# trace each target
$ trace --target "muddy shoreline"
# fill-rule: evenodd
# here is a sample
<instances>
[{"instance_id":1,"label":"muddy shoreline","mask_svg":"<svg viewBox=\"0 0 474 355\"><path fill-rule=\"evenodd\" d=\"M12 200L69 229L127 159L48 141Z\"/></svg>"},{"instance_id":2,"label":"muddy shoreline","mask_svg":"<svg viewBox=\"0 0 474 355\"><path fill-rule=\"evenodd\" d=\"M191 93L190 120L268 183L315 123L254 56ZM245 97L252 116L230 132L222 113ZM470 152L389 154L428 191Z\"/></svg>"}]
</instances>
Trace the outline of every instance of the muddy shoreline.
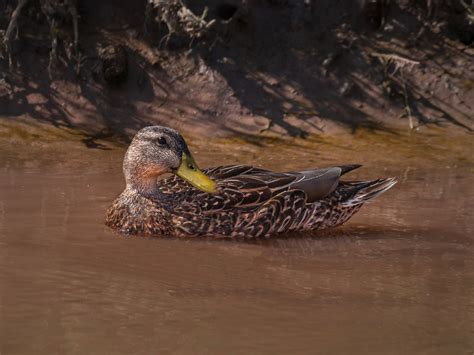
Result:
<instances>
[{"instance_id":1,"label":"muddy shoreline","mask_svg":"<svg viewBox=\"0 0 474 355\"><path fill-rule=\"evenodd\" d=\"M185 138L197 158L201 155L207 157L205 161L207 165L214 165L238 163L255 164L278 161L278 154L309 157L307 167L328 164L336 164L358 163L373 166L389 166L402 170L408 166L415 168L441 168L462 167L473 170L474 164L474 141L471 134L432 127L419 131L413 131L402 129L379 132L368 129L361 129L354 133L345 132L328 135L310 135L305 138L291 137L275 134L216 136L211 137L182 130ZM23 155L27 152L48 156L50 160L67 161L70 155L84 156L83 161L87 161L86 157L109 152L112 158L117 159L117 168L121 166L120 158L124 153L129 141L135 132L131 130L131 135L124 140L116 136L91 136L88 131L58 127L52 127L48 124L15 121L15 122L0 120L0 149L3 159L7 160L17 154ZM214 155L226 159L214 161L210 158ZM346 155L350 156L354 161L347 161Z\"/></svg>"},{"instance_id":2,"label":"muddy shoreline","mask_svg":"<svg viewBox=\"0 0 474 355\"><path fill-rule=\"evenodd\" d=\"M456 37L442 11L437 18L427 18L424 9L407 3L392 4L383 27L374 29L353 16L350 6L340 7L335 2L325 1L314 4L302 26L294 26L285 15L287 10L284 5L258 3L252 4L244 18L231 25L218 18L220 2L216 1L193 1L193 9L199 13L204 5L210 6L209 16L218 16L215 32L190 46L186 40L176 38L165 48L158 46L164 31L158 26L150 25L146 34L143 29L144 3L127 1L99 3L84 0L81 4L80 40L81 66L78 74L73 60L49 66L49 33L46 24L26 13L20 25L20 38L14 42L14 64L10 68L5 58L0 61L0 120L34 122L87 132L91 139L105 137L126 141L135 131L147 125L157 124L169 126L197 136L213 137L266 134L293 137L350 133L363 129L383 132L393 130L424 130L433 126L457 132L472 133L474 116L474 68L472 44L465 44ZM124 84L112 87L102 78L101 48L111 45L120 46L128 56L128 72ZM60 39L66 45L71 38L67 20Z\"/></svg>"}]
</instances>

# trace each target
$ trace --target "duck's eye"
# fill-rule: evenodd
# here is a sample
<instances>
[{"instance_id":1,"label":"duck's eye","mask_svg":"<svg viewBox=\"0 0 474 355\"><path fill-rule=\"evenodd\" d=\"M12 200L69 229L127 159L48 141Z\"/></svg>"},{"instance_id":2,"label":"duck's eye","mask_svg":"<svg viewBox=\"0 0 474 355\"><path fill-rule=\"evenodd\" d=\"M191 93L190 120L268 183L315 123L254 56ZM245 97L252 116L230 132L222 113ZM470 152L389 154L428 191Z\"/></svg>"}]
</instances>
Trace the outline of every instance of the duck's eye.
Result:
<instances>
[{"instance_id":1,"label":"duck's eye","mask_svg":"<svg viewBox=\"0 0 474 355\"><path fill-rule=\"evenodd\" d=\"M188 163L188 168L192 170L195 170L195 166L191 163Z\"/></svg>"},{"instance_id":2,"label":"duck's eye","mask_svg":"<svg viewBox=\"0 0 474 355\"><path fill-rule=\"evenodd\" d=\"M166 138L162 137L161 136L158 140L158 143L163 146L168 146L168 144Z\"/></svg>"}]
</instances>

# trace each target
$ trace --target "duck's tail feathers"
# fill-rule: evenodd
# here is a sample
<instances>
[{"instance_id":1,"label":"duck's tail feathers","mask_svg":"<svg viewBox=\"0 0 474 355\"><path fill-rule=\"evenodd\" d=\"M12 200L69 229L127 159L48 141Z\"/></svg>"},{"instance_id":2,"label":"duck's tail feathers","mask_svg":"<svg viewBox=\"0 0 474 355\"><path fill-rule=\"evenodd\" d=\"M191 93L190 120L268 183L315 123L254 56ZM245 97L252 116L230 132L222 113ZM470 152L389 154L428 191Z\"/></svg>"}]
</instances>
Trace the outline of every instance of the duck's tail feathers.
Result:
<instances>
[{"instance_id":1,"label":"duck's tail feathers","mask_svg":"<svg viewBox=\"0 0 474 355\"><path fill-rule=\"evenodd\" d=\"M367 202L377 197L394 186L398 181L394 178L384 178L367 182L363 182L355 183L351 184L350 193L344 201L342 201L342 205L346 206L350 206L359 205Z\"/></svg>"},{"instance_id":2,"label":"duck's tail feathers","mask_svg":"<svg viewBox=\"0 0 474 355\"><path fill-rule=\"evenodd\" d=\"M340 170L341 168L341 172L340 174L341 176L351 171L361 167L363 165L357 164L350 164L352 165L347 165L339 166Z\"/></svg>"}]
</instances>

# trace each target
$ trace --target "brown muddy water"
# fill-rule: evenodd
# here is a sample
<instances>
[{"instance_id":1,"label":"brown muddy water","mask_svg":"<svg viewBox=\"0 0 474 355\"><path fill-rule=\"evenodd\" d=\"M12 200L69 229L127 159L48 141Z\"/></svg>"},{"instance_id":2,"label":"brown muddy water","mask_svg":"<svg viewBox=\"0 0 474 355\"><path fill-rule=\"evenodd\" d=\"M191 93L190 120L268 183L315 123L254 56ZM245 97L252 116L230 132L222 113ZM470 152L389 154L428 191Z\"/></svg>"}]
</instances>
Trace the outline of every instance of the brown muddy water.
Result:
<instances>
[{"instance_id":1,"label":"brown muddy water","mask_svg":"<svg viewBox=\"0 0 474 355\"><path fill-rule=\"evenodd\" d=\"M103 226L104 211L124 185L120 166L124 148L107 145L108 150L83 148L80 144L63 142L37 143L17 141L0 144L0 354L338 354L472 354L474 350L474 168L472 144L467 140L454 146L453 142L386 136L376 139L355 136L352 141L234 141L190 142L200 166L237 162L254 164L276 169L291 169L347 163L363 163L365 167L350 175L356 179L398 175L400 182L396 187L362 210L346 225L334 231L252 243L203 240L179 240L120 236Z\"/></svg>"}]
</instances>

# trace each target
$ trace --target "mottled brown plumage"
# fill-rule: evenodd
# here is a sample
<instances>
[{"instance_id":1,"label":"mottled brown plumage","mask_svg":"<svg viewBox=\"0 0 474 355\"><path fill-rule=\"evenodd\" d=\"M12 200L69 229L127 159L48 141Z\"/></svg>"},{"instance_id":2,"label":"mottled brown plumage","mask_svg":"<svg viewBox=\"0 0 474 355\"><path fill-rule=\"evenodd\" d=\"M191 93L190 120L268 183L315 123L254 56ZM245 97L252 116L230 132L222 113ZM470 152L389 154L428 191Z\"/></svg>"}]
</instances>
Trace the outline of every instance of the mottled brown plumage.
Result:
<instances>
[{"instance_id":1,"label":"mottled brown plumage","mask_svg":"<svg viewBox=\"0 0 474 355\"><path fill-rule=\"evenodd\" d=\"M291 231L306 231L330 228L344 223L365 203L392 187L396 181L391 178L360 182L343 182L339 180L340 176L358 167L358 164L299 172L280 173L244 165L222 166L203 170L205 174L217 183L217 190L213 193L199 190L178 176L173 176L158 181L153 174L145 178L143 171L175 172L178 164L175 159L185 151L189 152L183 138L175 131L160 127L148 127L138 133L125 156L124 167L127 183L126 189L117 199L107 212L106 225L128 234L182 237L226 237L251 238L266 237ZM154 145L153 140L144 139L145 135L162 141L164 135L170 142L171 149L162 151ZM156 161L151 164L149 149L155 149ZM167 164L171 166L168 171L162 170ZM139 160L140 164L133 164L135 160ZM133 175L142 176L138 180ZM174 149L176 154L169 155ZM162 167L153 169L153 165ZM148 156L145 160L142 155Z\"/></svg>"}]
</instances>

